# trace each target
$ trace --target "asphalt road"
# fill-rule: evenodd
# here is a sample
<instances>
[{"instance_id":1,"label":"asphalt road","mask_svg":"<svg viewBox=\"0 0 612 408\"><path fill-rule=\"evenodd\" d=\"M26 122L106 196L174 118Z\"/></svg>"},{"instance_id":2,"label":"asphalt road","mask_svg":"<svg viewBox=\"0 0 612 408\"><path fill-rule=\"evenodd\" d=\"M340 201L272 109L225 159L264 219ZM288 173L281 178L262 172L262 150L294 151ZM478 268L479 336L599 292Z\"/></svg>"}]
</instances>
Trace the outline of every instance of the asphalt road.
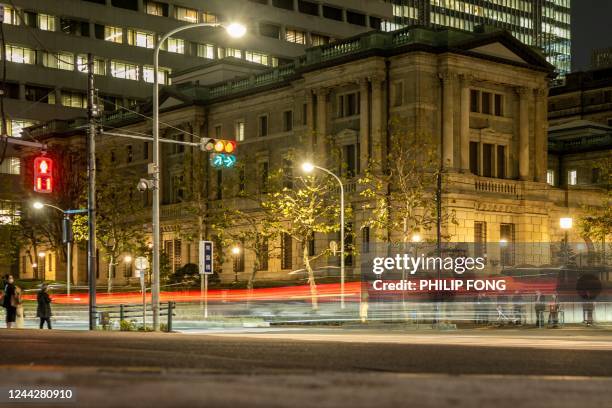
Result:
<instances>
[{"instance_id":1,"label":"asphalt road","mask_svg":"<svg viewBox=\"0 0 612 408\"><path fill-rule=\"evenodd\" d=\"M407 407L547 407L601 407L612 402L612 336L609 331L538 331L372 332L329 330L256 331L251 333L171 334L1 330L0 345L3 351L0 367L0 387L70 387L75 393L76 402L63 402L60 406L113 407L190 407L195 406L218 407Z\"/></svg>"}]
</instances>

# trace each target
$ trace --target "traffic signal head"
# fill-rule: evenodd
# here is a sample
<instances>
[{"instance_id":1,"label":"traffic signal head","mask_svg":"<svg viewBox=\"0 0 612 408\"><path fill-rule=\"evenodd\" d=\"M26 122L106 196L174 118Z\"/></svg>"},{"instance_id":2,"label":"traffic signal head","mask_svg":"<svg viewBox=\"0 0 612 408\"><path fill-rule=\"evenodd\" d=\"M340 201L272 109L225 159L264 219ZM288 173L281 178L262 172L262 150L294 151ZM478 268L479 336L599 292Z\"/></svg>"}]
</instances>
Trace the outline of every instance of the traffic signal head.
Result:
<instances>
[{"instance_id":1,"label":"traffic signal head","mask_svg":"<svg viewBox=\"0 0 612 408\"><path fill-rule=\"evenodd\" d=\"M50 158L43 156L37 157L34 161L34 191L40 193L52 193L53 189L53 180L52 176L53 162Z\"/></svg>"},{"instance_id":2,"label":"traffic signal head","mask_svg":"<svg viewBox=\"0 0 612 408\"><path fill-rule=\"evenodd\" d=\"M226 140L220 139L202 138L201 145L201 150L209 152L218 153L233 153L236 149L237 146L235 141Z\"/></svg>"}]
</instances>

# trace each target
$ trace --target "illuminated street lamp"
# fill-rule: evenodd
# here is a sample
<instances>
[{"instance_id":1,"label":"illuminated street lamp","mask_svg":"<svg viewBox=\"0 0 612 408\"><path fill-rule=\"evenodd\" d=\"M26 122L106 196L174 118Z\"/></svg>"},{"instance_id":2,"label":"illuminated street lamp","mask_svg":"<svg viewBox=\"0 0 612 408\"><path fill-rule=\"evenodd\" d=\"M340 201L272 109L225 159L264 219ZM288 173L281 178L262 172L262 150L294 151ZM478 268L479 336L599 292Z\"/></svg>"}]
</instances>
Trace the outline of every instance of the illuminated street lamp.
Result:
<instances>
[{"instance_id":1,"label":"illuminated street lamp","mask_svg":"<svg viewBox=\"0 0 612 408\"><path fill-rule=\"evenodd\" d=\"M422 238L420 234L416 233L412 235L411 240L414 244L415 243L421 242Z\"/></svg>"},{"instance_id":2,"label":"illuminated street lamp","mask_svg":"<svg viewBox=\"0 0 612 408\"><path fill-rule=\"evenodd\" d=\"M560 227L564 232L564 243L565 249L564 253L565 259L565 265L568 265L569 261L569 231L573 226L573 219L570 217L561 217L559 223Z\"/></svg>"},{"instance_id":3,"label":"illuminated street lamp","mask_svg":"<svg viewBox=\"0 0 612 408\"><path fill-rule=\"evenodd\" d=\"M40 251L38 254L39 259L40 258L44 258L46 254L44 251Z\"/></svg>"},{"instance_id":4,"label":"illuminated street lamp","mask_svg":"<svg viewBox=\"0 0 612 408\"><path fill-rule=\"evenodd\" d=\"M233 246L231 250L232 255L234 259L233 267L235 275L235 281L233 282L238 282L238 267L237 263L238 257L239 256L241 252L241 248L238 246Z\"/></svg>"},{"instance_id":5,"label":"illuminated street lamp","mask_svg":"<svg viewBox=\"0 0 612 408\"><path fill-rule=\"evenodd\" d=\"M214 23L199 23L186 25L178 27L168 32L159 38L154 49L153 88L153 165L150 171L153 185L152 190L153 194L152 213L153 246L152 251L152 283L151 287L152 297L153 325L154 331L159 331L160 327L159 322L159 311L160 306L159 302L160 288L160 242L161 238L160 229L160 193L159 186L160 172L159 139L159 54L161 47L169 37L179 32L193 28L206 27L224 27L229 36L235 38L239 38L245 35L247 30L244 25L235 22L230 24Z\"/></svg>"},{"instance_id":6,"label":"illuminated street lamp","mask_svg":"<svg viewBox=\"0 0 612 408\"><path fill-rule=\"evenodd\" d=\"M344 309L345 305L344 297L345 293L345 257L344 216L344 187L341 179L329 170L309 162L302 163L302 169L304 173L310 173L317 169L331 175L338 183L340 187L340 253L341 257L340 259L341 263L340 267L341 285L341 308Z\"/></svg>"}]
</instances>

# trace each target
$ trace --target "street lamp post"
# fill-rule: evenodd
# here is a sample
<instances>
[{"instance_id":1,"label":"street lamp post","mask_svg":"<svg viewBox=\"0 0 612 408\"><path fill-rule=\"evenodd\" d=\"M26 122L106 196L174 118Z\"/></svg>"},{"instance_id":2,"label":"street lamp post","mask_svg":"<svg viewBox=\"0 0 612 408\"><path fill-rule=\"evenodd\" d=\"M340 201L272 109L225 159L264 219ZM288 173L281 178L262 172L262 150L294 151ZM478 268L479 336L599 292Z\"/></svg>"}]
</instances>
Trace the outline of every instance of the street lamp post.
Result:
<instances>
[{"instance_id":1,"label":"street lamp post","mask_svg":"<svg viewBox=\"0 0 612 408\"><path fill-rule=\"evenodd\" d=\"M72 235L68 228L71 228L70 219L70 214L76 214L85 213L89 210L85 209L71 210L64 210L56 206L50 204L39 202L34 202L33 207L38 210L42 209L45 207L49 207L61 212L64 217L64 240L67 246L67 274L66 278L67 288L67 295L70 296L71 290L72 249Z\"/></svg>"},{"instance_id":2,"label":"street lamp post","mask_svg":"<svg viewBox=\"0 0 612 408\"><path fill-rule=\"evenodd\" d=\"M333 177L338 183L340 187L340 251L341 255L340 262L341 294L341 308L345 309L345 301L344 297L345 293L345 243L344 224L345 226L344 217L344 187L342 181L337 175L325 168L307 162L302 165L302 170L306 173L310 173L315 169L322 171Z\"/></svg>"},{"instance_id":3,"label":"street lamp post","mask_svg":"<svg viewBox=\"0 0 612 408\"><path fill-rule=\"evenodd\" d=\"M239 246L234 246L231 251L234 259L233 260L233 268L235 276L235 281L233 282L237 283L238 281L238 267L237 262L238 264L238 258L240 255L241 250Z\"/></svg>"},{"instance_id":4,"label":"street lamp post","mask_svg":"<svg viewBox=\"0 0 612 408\"><path fill-rule=\"evenodd\" d=\"M159 53L161 45L172 35L185 30L202 27L221 27L222 23L197 23L178 27L164 34L157 42L154 50L153 85L153 168L149 170L153 180L152 226L153 238L152 265L153 270L151 287L152 297L153 325L154 331L159 331L159 302L160 288L159 284L160 278L160 193L159 189L160 171L159 143L159 79L158 75L159 67ZM237 38L242 37L246 32L246 28L240 24L235 23L225 26L226 30L230 36Z\"/></svg>"}]
</instances>

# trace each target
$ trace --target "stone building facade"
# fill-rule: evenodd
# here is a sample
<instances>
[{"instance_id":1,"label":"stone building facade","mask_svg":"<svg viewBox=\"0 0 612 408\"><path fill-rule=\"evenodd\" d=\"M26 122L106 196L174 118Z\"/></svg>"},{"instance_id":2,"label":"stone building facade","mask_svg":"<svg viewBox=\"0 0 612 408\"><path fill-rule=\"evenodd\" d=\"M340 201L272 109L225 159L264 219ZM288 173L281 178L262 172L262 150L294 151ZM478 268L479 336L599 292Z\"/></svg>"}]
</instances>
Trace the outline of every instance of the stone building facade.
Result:
<instances>
[{"instance_id":1,"label":"stone building facade","mask_svg":"<svg viewBox=\"0 0 612 408\"><path fill-rule=\"evenodd\" d=\"M601 203L598 191L586 191L568 198L563 189L548 185L547 103L548 85L553 68L544 58L506 33L475 34L452 30L437 31L423 28L410 28L390 33L370 33L326 46L313 48L290 64L248 77L208 86L184 84L162 90L161 137L196 142L205 136L238 140L237 160L245 162L246 188L258 189L259 181L273 169L288 165L298 172L301 159L309 159L332 170L363 174L370 160L385 161L390 120L400 120L412 134L427 133L439 138L444 167L444 207L455 212L457 224L446 227L451 242L466 242L497 246L498 242L545 243L562 239L558 218L578 214L583 205ZM213 206L223 195L224 182L232 179L232 170L217 171L206 165L195 179L193 169L186 171L185 163L202 154L197 147L162 146L162 244L174 268L197 261L197 241L185 239L185 231L199 230L204 237L209 233L185 203L185 186L202 176L207 198L205 206ZM105 137L98 151L109 153L104 143L112 143L120 163L144 170L151 157L150 143ZM273 254L260 277L270 279L292 279L292 272L301 268L297 242L280 242L284 255ZM115 114L106 118L103 125L134 134L151 134L151 123L134 114ZM350 179L346 186L349 201L355 210L351 221L357 244L375 239L361 228L367 215L359 207L359 186ZM222 281L234 280L232 261L223 264ZM149 201L143 198L142 222L150 220ZM326 247L331 237L317 237L315 245ZM435 239L435 231L423 231L423 239ZM500 258L499 249L490 252L491 259ZM252 261L246 253L246 271ZM577 232L571 231L571 239L578 239ZM121 157L131 154L130 163ZM290 152L295 161L286 162ZM331 154L332 146L340 155Z\"/></svg>"}]
</instances>

